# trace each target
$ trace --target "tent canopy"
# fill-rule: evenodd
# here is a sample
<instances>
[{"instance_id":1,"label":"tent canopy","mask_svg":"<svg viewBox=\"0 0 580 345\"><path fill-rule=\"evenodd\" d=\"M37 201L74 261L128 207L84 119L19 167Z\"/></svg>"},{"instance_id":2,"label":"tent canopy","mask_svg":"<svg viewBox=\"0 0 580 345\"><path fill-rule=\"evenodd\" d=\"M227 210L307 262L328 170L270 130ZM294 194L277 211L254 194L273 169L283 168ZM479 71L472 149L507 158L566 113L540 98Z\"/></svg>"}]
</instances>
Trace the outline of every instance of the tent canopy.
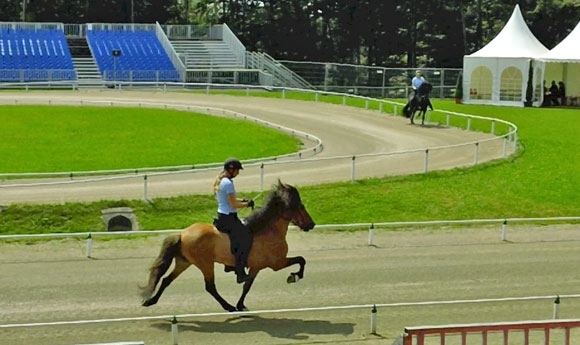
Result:
<instances>
[{"instance_id":1,"label":"tent canopy","mask_svg":"<svg viewBox=\"0 0 580 345\"><path fill-rule=\"evenodd\" d=\"M525 22L520 10L519 5L516 5L509 20L497 36L484 47L469 56L472 57L513 58L526 58L537 57L548 52L548 50L533 34Z\"/></svg>"},{"instance_id":2,"label":"tent canopy","mask_svg":"<svg viewBox=\"0 0 580 345\"><path fill-rule=\"evenodd\" d=\"M464 56L463 77L463 103L480 104L487 104L523 106L526 97L530 66L531 61L548 52L547 48L534 36L525 22L518 5L516 5L510 18L497 36L484 47L474 53ZM536 85L538 81L532 80L532 84Z\"/></svg>"},{"instance_id":3,"label":"tent canopy","mask_svg":"<svg viewBox=\"0 0 580 345\"><path fill-rule=\"evenodd\" d=\"M565 62L580 63L580 21L570 34L550 51L540 56L539 59L548 62Z\"/></svg>"}]
</instances>

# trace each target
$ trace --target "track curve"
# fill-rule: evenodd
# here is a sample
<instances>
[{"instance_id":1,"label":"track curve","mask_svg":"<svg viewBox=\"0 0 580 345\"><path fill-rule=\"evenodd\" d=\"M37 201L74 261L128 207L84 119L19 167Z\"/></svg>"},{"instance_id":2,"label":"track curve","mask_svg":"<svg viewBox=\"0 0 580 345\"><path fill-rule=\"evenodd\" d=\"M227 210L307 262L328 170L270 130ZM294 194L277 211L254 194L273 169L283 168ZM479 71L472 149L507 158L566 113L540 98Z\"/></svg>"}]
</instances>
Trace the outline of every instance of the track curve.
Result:
<instances>
[{"instance_id":1,"label":"track curve","mask_svg":"<svg viewBox=\"0 0 580 345\"><path fill-rule=\"evenodd\" d=\"M384 115L376 111L326 103L253 97L247 98L234 96L132 91L65 92L54 93L3 93L0 97L1 104L77 104L82 101L162 102L168 104L218 108L233 111L315 135L322 140L325 149L312 160L303 159L283 164L268 164L261 182L259 165L250 165L236 183L238 191L254 191L272 184L279 178L288 183L299 185L306 185L349 180L352 172L352 156L368 155L356 161L356 177L361 178L422 172L425 159L422 149L480 141L492 138L489 134L467 131L455 128L410 126L405 118ZM6 187L15 184L38 182L30 180L10 180L1 182L2 195L0 203L49 203L94 201L102 199L139 198L144 196L144 183L142 175L116 180L51 185L47 183L67 181L62 179L44 179L45 185L37 186ZM211 192L210 187L217 171L192 172L157 176L150 175L147 181L147 198L164 197L190 193L205 194ZM473 164L473 148L465 147L460 149L440 151L432 154L430 169L446 169ZM501 141L489 145L490 149L479 155L479 162L502 157ZM418 150L417 154L411 155L371 156L378 153L395 152L407 150ZM340 155L344 159L329 159Z\"/></svg>"}]
</instances>

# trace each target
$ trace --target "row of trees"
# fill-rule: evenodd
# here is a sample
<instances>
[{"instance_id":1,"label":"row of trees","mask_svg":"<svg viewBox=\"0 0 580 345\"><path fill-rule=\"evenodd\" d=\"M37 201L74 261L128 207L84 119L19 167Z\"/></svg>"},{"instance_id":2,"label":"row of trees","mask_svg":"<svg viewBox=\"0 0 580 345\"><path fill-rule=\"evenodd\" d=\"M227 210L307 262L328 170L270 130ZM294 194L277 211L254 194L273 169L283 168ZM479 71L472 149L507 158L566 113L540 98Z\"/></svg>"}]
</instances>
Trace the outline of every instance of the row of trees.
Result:
<instances>
[{"instance_id":1,"label":"row of trees","mask_svg":"<svg viewBox=\"0 0 580 345\"><path fill-rule=\"evenodd\" d=\"M249 50L266 52L278 59L320 61L394 67L461 67L463 55L476 51L496 36L518 4L533 33L549 50L562 40L580 21L580 2L576 0L521 0L517 1L499 0L404 0L398 1L376 0L294 0L290 1L270 0L20 0L2 0L0 4L0 21L12 21L82 23L98 22L121 23L146 23L207 25L225 23L234 31Z\"/></svg>"}]
</instances>

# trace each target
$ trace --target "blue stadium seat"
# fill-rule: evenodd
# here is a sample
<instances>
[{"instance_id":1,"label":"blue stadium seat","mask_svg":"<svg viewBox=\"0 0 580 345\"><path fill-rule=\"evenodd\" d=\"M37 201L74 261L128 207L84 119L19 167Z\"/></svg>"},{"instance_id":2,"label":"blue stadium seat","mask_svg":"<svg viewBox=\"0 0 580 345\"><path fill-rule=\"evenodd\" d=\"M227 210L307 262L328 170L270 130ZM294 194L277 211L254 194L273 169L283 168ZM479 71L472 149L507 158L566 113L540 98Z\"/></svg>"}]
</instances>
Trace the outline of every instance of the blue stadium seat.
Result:
<instances>
[{"instance_id":1,"label":"blue stadium seat","mask_svg":"<svg viewBox=\"0 0 580 345\"><path fill-rule=\"evenodd\" d=\"M136 81L180 81L179 74L157 37L154 31L149 31L89 30L87 34L87 39L92 52L101 73L107 80ZM115 58L112 53L115 49L121 51L121 55Z\"/></svg>"},{"instance_id":2,"label":"blue stadium seat","mask_svg":"<svg viewBox=\"0 0 580 345\"><path fill-rule=\"evenodd\" d=\"M23 29L1 29L0 34L0 81L43 81L76 80L76 74L64 32L60 30L46 29L31 30Z\"/></svg>"}]
</instances>

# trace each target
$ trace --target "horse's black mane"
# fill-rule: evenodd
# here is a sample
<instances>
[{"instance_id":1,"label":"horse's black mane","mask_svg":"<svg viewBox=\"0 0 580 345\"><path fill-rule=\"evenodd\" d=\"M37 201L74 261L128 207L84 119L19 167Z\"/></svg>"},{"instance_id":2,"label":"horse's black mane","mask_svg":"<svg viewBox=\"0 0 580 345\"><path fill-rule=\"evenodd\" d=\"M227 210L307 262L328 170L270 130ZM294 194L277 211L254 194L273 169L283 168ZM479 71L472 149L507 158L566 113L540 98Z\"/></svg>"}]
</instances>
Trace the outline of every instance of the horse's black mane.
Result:
<instances>
[{"instance_id":1,"label":"horse's black mane","mask_svg":"<svg viewBox=\"0 0 580 345\"><path fill-rule=\"evenodd\" d=\"M419 87L418 89L418 93L421 94L425 95L430 93L431 92L433 87L432 84L431 84L427 82L423 82Z\"/></svg>"},{"instance_id":2,"label":"horse's black mane","mask_svg":"<svg viewBox=\"0 0 580 345\"><path fill-rule=\"evenodd\" d=\"M252 234L256 234L266 229L269 223L274 217L278 216L288 207L292 208L292 204L296 202L292 192L295 188L291 186L278 184L268 195L263 206L259 209L251 213L247 218L246 225L250 230Z\"/></svg>"}]
</instances>

